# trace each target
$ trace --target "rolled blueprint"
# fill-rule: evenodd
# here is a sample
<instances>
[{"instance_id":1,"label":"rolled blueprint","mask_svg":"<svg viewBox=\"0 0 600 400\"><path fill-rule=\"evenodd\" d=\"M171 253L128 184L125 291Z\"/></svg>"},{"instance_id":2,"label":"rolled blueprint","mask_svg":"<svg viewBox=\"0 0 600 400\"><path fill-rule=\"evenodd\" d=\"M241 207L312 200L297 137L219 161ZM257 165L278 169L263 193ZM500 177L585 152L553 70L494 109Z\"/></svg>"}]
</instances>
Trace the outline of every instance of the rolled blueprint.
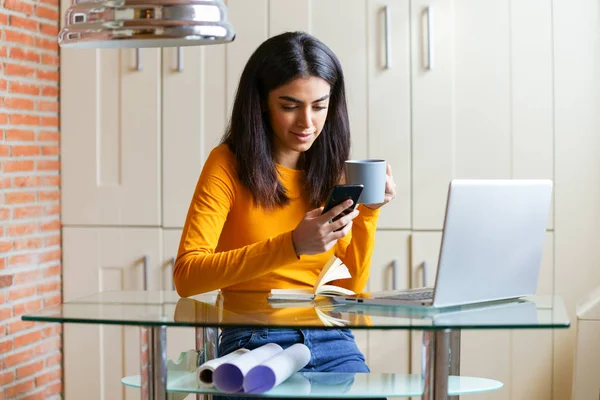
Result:
<instances>
[{"instance_id":1,"label":"rolled blueprint","mask_svg":"<svg viewBox=\"0 0 600 400\"><path fill-rule=\"evenodd\" d=\"M282 347L274 343L269 343L250 351L228 362L224 363L217 367L213 374L213 381L216 388L225 393L236 393L243 389L244 378L248 372L257 365L270 358L282 351Z\"/></svg>"},{"instance_id":2,"label":"rolled blueprint","mask_svg":"<svg viewBox=\"0 0 600 400\"><path fill-rule=\"evenodd\" d=\"M231 361L245 353L249 352L249 350L244 348L240 348L235 351L228 354L222 357L210 360L204 363L197 368L196 373L196 379L198 386L206 387L209 388L214 387L213 378L213 374L216 369L223 363Z\"/></svg>"},{"instance_id":3,"label":"rolled blueprint","mask_svg":"<svg viewBox=\"0 0 600 400\"><path fill-rule=\"evenodd\" d=\"M297 372L309 363L311 356L310 350L304 344L298 343L278 353L251 369L245 377L243 384L244 393L263 393L275 387Z\"/></svg>"}]
</instances>

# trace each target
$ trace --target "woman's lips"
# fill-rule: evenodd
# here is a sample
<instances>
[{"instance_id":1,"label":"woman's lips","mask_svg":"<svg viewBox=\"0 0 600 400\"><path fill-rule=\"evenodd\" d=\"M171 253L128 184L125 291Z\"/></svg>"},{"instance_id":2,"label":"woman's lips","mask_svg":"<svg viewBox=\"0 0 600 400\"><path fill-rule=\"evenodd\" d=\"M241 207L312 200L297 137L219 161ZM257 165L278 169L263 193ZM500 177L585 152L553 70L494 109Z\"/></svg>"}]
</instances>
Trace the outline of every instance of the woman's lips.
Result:
<instances>
[{"instance_id":1,"label":"woman's lips","mask_svg":"<svg viewBox=\"0 0 600 400\"><path fill-rule=\"evenodd\" d=\"M291 132L297 139L303 142L305 142L309 140L313 135L313 133L301 133Z\"/></svg>"}]
</instances>

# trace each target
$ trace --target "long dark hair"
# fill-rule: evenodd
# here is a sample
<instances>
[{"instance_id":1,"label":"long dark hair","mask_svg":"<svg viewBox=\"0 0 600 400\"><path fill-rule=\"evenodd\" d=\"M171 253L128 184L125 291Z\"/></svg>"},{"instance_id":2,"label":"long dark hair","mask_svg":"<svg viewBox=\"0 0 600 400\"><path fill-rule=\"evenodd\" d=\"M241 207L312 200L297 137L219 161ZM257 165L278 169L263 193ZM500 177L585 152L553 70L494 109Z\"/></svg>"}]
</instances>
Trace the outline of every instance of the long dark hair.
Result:
<instances>
[{"instance_id":1,"label":"long dark hair","mask_svg":"<svg viewBox=\"0 0 600 400\"><path fill-rule=\"evenodd\" d=\"M343 174L345 160L350 156L350 133L343 74L340 62L336 56L324 43L304 32L288 32L273 37L262 43L250 57L242 73L234 102L230 123L222 140L235 155L238 177L251 193L256 204L266 208L284 205L290 201L279 180L272 149L273 134L267 108L268 94L273 90L295 79L310 76L322 78L330 84L331 88L327 117L321 133L309 149L301 155L305 178L303 185L303 192L313 207L318 207L324 203L333 186L339 183Z\"/></svg>"}]
</instances>

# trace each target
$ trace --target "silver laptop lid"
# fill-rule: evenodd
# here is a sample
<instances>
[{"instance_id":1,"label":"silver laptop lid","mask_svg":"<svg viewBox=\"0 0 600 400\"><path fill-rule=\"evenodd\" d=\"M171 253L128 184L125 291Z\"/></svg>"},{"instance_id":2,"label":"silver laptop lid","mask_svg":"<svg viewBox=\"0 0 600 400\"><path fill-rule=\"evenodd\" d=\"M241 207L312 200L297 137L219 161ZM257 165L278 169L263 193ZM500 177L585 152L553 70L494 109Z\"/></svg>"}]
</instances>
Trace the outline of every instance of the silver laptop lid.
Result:
<instances>
[{"instance_id":1,"label":"silver laptop lid","mask_svg":"<svg viewBox=\"0 0 600 400\"><path fill-rule=\"evenodd\" d=\"M471 180L455 179L450 182L443 236L437 273L433 306L440 307L511 298L535 294L537 286L552 195L552 180Z\"/></svg>"}]
</instances>

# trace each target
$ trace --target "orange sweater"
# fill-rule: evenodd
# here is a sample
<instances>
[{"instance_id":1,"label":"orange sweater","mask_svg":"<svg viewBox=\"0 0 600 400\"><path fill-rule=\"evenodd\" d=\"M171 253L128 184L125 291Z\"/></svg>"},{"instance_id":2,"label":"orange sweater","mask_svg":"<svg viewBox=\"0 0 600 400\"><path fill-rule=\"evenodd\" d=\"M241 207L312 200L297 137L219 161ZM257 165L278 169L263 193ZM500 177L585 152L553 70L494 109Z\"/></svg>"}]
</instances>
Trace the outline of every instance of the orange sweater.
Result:
<instances>
[{"instance_id":1,"label":"orange sweater","mask_svg":"<svg viewBox=\"0 0 600 400\"><path fill-rule=\"evenodd\" d=\"M292 242L292 231L311 208L301 194L301 179L303 171L290 169L277 165L281 181L291 201L288 205L267 211L254 205L252 197L248 190L238 181L234 157L226 145L221 145L212 150L201 173L187 216L174 269L174 280L178 293L185 297L217 289L252 291L268 291L273 288L312 288L321 269L334 252L347 266L353 278L338 281L334 283L359 292L363 291L369 276L369 267L375 240L376 223L379 212L359 205L360 215L354 219L352 231L326 253L297 257Z\"/></svg>"}]
</instances>

